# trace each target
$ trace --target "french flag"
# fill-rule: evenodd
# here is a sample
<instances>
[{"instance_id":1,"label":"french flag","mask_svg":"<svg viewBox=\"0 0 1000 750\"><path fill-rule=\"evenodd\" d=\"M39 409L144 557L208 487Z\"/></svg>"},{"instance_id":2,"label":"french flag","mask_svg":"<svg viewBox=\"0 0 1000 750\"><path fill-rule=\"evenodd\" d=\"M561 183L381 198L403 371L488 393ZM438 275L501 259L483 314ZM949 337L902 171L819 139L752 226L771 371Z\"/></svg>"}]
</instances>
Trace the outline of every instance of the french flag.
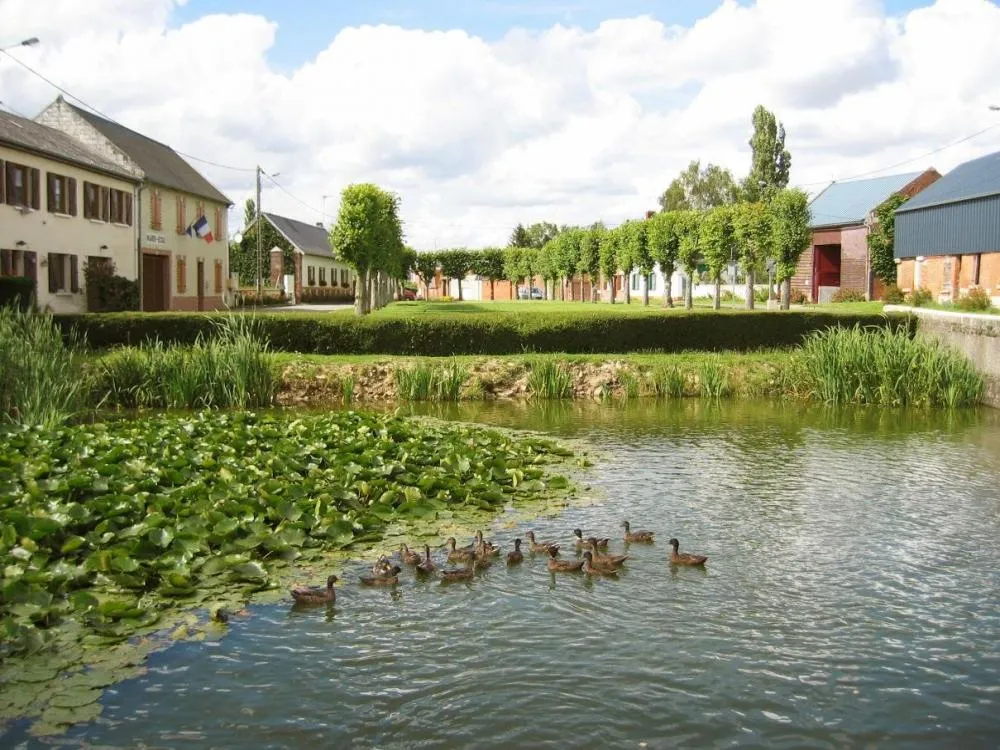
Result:
<instances>
[{"instance_id":1,"label":"french flag","mask_svg":"<svg viewBox=\"0 0 1000 750\"><path fill-rule=\"evenodd\" d=\"M209 223L204 215L202 215L186 229L186 234L192 237L196 235L207 242L211 243L214 239Z\"/></svg>"}]
</instances>

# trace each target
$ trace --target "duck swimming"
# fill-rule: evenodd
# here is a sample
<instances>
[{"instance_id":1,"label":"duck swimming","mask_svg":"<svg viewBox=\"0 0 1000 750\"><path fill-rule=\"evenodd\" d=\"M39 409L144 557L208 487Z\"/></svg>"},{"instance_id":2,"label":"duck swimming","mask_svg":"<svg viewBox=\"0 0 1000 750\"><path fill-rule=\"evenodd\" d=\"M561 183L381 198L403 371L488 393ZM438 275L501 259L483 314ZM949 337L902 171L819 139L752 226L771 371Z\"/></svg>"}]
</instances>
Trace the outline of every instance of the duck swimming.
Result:
<instances>
[{"instance_id":1,"label":"duck swimming","mask_svg":"<svg viewBox=\"0 0 1000 750\"><path fill-rule=\"evenodd\" d=\"M450 537L446 543L448 547L447 560L450 562L459 562L473 559L476 555L475 547L467 548L456 548L456 541L454 537Z\"/></svg>"},{"instance_id":2,"label":"duck swimming","mask_svg":"<svg viewBox=\"0 0 1000 750\"><path fill-rule=\"evenodd\" d=\"M588 575L607 576L617 576L618 570L613 566L609 566L605 567L594 562L592 552L588 551L584 553L584 559L582 565L583 572Z\"/></svg>"},{"instance_id":3,"label":"duck swimming","mask_svg":"<svg viewBox=\"0 0 1000 750\"><path fill-rule=\"evenodd\" d=\"M437 568L431 557L430 546L425 544L425 556L423 561L419 562L416 567L418 573L427 574L433 573Z\"/></svg>"},{"instance_id":4,"label":"duck swimming","mask_svg":"<svg viewBox=\"0 0 1000 750\"><path fill-rule=\"evenodd\" d=\"M652 543L654 540L654 532L645 530L631 531L630 524L627 520L622 523L625 530L624 541L630 543Z\"/></svg>"},{"instance_id":5,"label":"duck swimming","mask_svg":"<svg viewBox=\"0 0 1000 750\"><path fill-rule=\"evenodd\" d=\"M574 543L577 548L584 548L592 541L596 539L593 537L585 540L583 537L581 529L577 528L572 531L575 537ZM608 538L601 538L596 540L597 546L603 549L607 549L610 539Z\"/></svg>"},{"instance_id":6,"label":"duck swimming","mask_svg":"<svg viewBox=\"0 0 1000 750\"><path fill-rule=\"evenodd\" d=\"M335 602L336 596L334 585L339 579L336 575L330 575L327 580L327 585L325 589L317 587L307 588L295 588L290 590L291 595L297 604L306 605L315 605Z\"/></svg>"},{"instance_id":7,"label":"duck swimming","mask_svg":"<svg viewBox=\"0 0 1000 750\"><path fill-rule=\"evenodd\" d=\"M593 538L588 539L588 547L593 556L593 564L600 567L620 567L629 557L629 555L612 555L602 554L598 551L599 543Z\"/></svg>"},{"instance_id":8,"label":"duck swimming","mask_svg":"<svg viewBox=\"0 0 1000 750\"><path fill-rule=\"evenodd\" d=\"M693 566L703 566L707 561L707 556L688 553L678 553L679 541L675 538L668 540L671 547L670 560L671 564Z\"/></svg>"},{"instance_id":9,"label":"duck swimming","mask_svg":"<svg viewBox=\"0 0 1000 750\"><path fill-rule=\"evenodd\" d=\"M402 543L400 549L400 557L405 564L414 565L418 565L422 559L421 555L415 551L411 551L405 543Z\"/></svg>"},{"instance_id":10,"label":"duck swimming","mask_svg":"<svg viewBox=\"0 0 1000 750\"><path fill-rule=\"evenodd\" d=\"M529 541L529 549L533 552L546 552L551 554L553 550L558 554L559 545L551 542L537 542L533 531L529 530L526 535Z\"/></svg>"},{"instance_id":11,"label":"duck swimming","mask_svg":"<svg viewBox=\"0 0 1000 750\"><path fill-rule=\"evenodd\" d=\"M552 572L572 572L581 570L586 560L557 560L558 548L550 548L548 552L550 557L547 563L548 570Z\"/></svg>"},{"instance_id":12,"label":"duck swimming","mask_svg":"<svg viewBox=\"0 0 1000 750\"><path fill-rule=\"evenodd\" d=\"M519 538L514 539L514 550L507 554L507 565L514 565L523 562L523 554L520 548L523 541Z\"/></svg>"},{"instance_id":13,"label":"duck swimming","mask_svg":"<svg viewBox=\"0 0 1000 750\"><path fill-rule=\"evenodd\" d=\"M381 575L361 576L360 579L362 585L371 586L389 586L398 584L398 573L402 570L400 566L394 565L387 571Z\"/></svg>"}]
</instances>

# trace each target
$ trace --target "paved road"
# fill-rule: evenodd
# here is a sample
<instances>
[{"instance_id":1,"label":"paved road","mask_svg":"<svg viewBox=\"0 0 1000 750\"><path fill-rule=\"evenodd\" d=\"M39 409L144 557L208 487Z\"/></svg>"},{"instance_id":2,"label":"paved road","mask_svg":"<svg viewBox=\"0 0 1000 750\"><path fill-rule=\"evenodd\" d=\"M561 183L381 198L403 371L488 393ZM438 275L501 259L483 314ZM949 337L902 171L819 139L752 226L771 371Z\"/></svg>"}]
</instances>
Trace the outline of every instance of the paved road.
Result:
<instances>
[{"instance_id":1,"label":"paved road","mask_svg":"<svg viewBox=\"0 0 1000 750\"><path fill-rule=\"evenodd\" d=\"M257 310L260 312L293 312L312 313L335 312L353 310L354 304L299 304L297 305L271 306L262 307Z\"/></svg>"}]
</instances>

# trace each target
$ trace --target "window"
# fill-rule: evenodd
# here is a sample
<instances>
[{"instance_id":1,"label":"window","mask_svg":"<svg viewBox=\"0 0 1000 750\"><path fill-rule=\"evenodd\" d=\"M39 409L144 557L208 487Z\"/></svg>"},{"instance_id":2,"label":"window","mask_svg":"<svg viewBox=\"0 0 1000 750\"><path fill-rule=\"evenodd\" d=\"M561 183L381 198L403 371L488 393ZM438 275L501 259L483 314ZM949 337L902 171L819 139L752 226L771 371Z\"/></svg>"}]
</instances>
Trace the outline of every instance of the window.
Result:
<instances>
[{"instance_id":1,"label":"window","mask_svg":"<svg viewBox=\"0 0 1000 750\"><path fill-rule=\"evenodd\" d=\"M50 213L55 213L75 216L77 212L76 188L77 184L75 179L52 173L47 173L47 208Z\"/></svg>"},{"instance_id":2,"label":"window","mask_svg":"<svg viewBox=\"0 0 1000 750\"><path fill-rule=\"evenodd\" d=\"M308 286L315 286L315 266L308 266L307 270Z\"/></svg>"},{"instance_id":3,"label":"window","mask_svg":"<svg viewBox=\"0 0 1000 750\"><path fill-rule=\"evenodd\" d=\"M656 278L655 274L649 274L646 279L647 289L652 292L656 291Z\"/></svg>"},{"instance_id":4,"label":"window","mask_svg":"<svg viewBox=\"0 0 1000 750\"><path fill-rule=\"evenodd\" d=\"M113 223L132 226L132 196L124 191L113 189L109 189L110 219Z\"/></svg>"},{"instance_id":5,"label":"window","mask_svg":"<svg viewBox=\"0 0 1000 750\"><path fill-rule=\"evenodd\" d=\"M177 292L178 294L182 294L186 292L186 260L185 256L178 256L176 260Z\"/></svg>"},{"instance_id":6,"label":"window","mask_svg":"<svg viewBox=\"0 0 1000 750\"><path fill-rule=\"evenodd\" d=\"M177 225L176 230L178 234L184 234L187 228L186 221L186 199L182 196L178 195L176 201L176 211Z\"/></svg>"},{"instance_id":7,"label":"window","mask_svg":"<svg viewBox=\"0 0 1000 750\"><path fill-rule=\"evenodd\" d=\"M223 290L223 265L221 260L216 260L214 267L214 288L216 294L221 294Z\"/></svg>"},{"instance_id":8,"label":"window","mask_svg":"<svg viewBox=\"0 0 1000 750\"><path fill-rule=\"evenodd\" d=\"M638 273L633 273L630 278L630 283L631 291L640 291L640 277Z\"/></svg>"},{"instance_id":9,"label":"window","mask_svg":"<svg viewBox=\"0 0 1000 750\"><path fill-rule=\"evenodd\" d=\"M48 283L50 293L62 293L71 292L75 293L79 291L78 274L78 259L76 255L48 253Z\"/></svg>"},{"instance_id":10,"label":"window","mask_svg":"<svg viewBox=\"0 0 1000 750\"><path fill-rule=\"evenodd\" d=\"M84 182L84 218L105 222L109 220L109 189L93 183L88 182Z\"/></svg>"},{"instance_id":11,"label":"window","mask_svg":"<svg viewBox=\"0 0 1000 750\"><path fill-rule=\"evenodd\" d=\"M973 254L972 281L972 285L976 286L980 285L981 255L982 254Z\"/></svg>"},{"instance_id":12,"label":"window","mask_svg":"<svg viewBox=\"0 0 1000 750\"><path fill-rule=\"evenodd\" d=\"M326 285L326 268L320 266L319 273L319 285L325 287Z\"/></svg>"},{"instance_id":13,"label":"window","mask_svg":"<svg viewBox=\"0 0 1000 750\"><path fill-rule=\"evenodd\" d=\"M349 277L349 273L347 269L340 269L340 287L346 288L350 286Z\"/></svg>"},{"instance_id":14,"label":"window","mask_svg":"<svg viewBox=\"0 0 1000 750\"><path fill-rule=\"evenodd\" d=\"M150 194L151 198L150 201L151 205L150 216L150 228L154 230L158 230L162 229L162 192L158 189L153 189Z\"/></svg>"},{"instance_id":15,"label":"window","mask_svg":"<svg viewBox=\"0 0 1000 750\"><path fill-rule=\"evenodd\" d=\"M217 241L222 241L222 239L225 235L222 220L222 209L219 207L215 207L214 238Z\"/></svg>"},{"instance_id":16,"label":"window","mask_svg":"<svg viewBox=\"0 0 1000 750\"><path fill-rule=\"evenodd\" d=\"M40 193L40 170L11 162L5 162L5 177L3 187L4 202L13 206L23 206L37 209L41 208Z\"/></svg>"},{"instance_id":17,"label":"window","mask_svg":"<svg viewBox=\"0 0 1000 750\"><path fill-rule=\"evenodd\" d=\"M36 256L34 252L8 249L0 249L0 276L26 277L37 281Z\"/></svg>"}]
</instances>

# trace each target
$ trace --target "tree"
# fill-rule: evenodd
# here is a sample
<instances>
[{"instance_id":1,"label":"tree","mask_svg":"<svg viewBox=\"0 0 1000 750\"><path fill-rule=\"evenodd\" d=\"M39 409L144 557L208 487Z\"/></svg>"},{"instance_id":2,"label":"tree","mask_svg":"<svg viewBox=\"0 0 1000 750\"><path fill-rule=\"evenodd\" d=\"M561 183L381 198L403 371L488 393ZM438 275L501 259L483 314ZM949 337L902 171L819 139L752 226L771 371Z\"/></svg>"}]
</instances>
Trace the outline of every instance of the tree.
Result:
<instances>
[{"instance_id":1,"label":"tree","mask_svg":"<svg viewBox=\"0 0 1000 750\"><path fill-rule=\"evenodd\" d=\"M609 286L609 302L614 305L616 292L615 287L618 264L617 234L613 231L604 229L598 236L599 260L599 267L602 274Z\"/></svg>"},{"instance_id":2,"label":"tree","mask_svg":"<svg viewBox=\"0 0 1000 750\"><path fill-rule=\"evenodd\" d=\"M244 207L244 225L243 223L244 230L248 229L256 220L256 205L253 198L247 198Z\"/></svg>"},{"instance_id":3,"label":"tree","mask_svg":"<svg viewBox=\"0 0 1000 750\"><path fill-rule=\"evenodd\" d=\"M715 310L721 309L721 280L722 272L730 261L734 247L733 206L719 206L706 213L701 221L701 249L706 265L715 285L713 304Z\"/></svg>"},{"instance_id":4,"label":"tree","mask_svg":"<svg viewBox=\"0 0 1000 750\"><path fill-rule=\"evenodd\" d=\"M535 272L543 278L543 298L549 300L549 286L551 281L552 289L552 299L555 300L555 284L559 274L557 263L557 239L551 239L541 248L536 250L532 248L536 261Z\"/></svg>"},{"instance_id":5,"label":"tree","mask_svg":"<svg viewBox=\"0 0 1000 750\"><path fill-rule=\"evenodd\" d=\"M294 254L292 245L278 232L267 218L262 216L260 227L252 221L245 227L240 243L230 244L230 269L239 275L240 283L246 285L255 285L259 274L266 286L270 284L271 270L270 251L276 247L282 250L283 274L295 274ZM261 252L258 256L257 235L258 230L262 233L261 240Z\"/></svg>"},{"instance_id":6,"label":"tree","mask_svg":"<svg viewBox=\"0 0 1000 750\"><path fill-rule=\"evenodd\" d=\"M685 309L693 309L693 289L698 263L701 258L700 229L703 213L691 210L677 213L675 228L678 239L678 258L688 278L685 291Z\"/></svg>"},{"instance_id":7,"label":"tree","mask_svg":"<svg viewBox=\"0 0 1000 750\"><path fill-rule=\"evenodd\" d=\"M380 306L388 301L388 284L391 271L399 265L399 258L403 252L402 227L398 214L399 201L396 196L370 183L350 185L343 190L337 221L330 235L331 247L335 256L353 267L358 275L355 308L357 315L364 315L371 311L373 305Z\"/></svg>"},{"instance_id":8,"label":"tree","mask_svg":"<svg viewBox=\"0 0 1000 750\"><path fill-rule=\"evenodd\" d=\"M494 283L505 278L504 261L504 252L501 248L491 247L477 251L473 253L473 272L490 282L490 301L494 301Z\"/></svg>"},{"instance_id":9,"label":"tree","mask_svg":"<svg viewBox=\"0 0 1000 750\"><path fill-rule=\"evenodd\" d=\"M565 299L566 282L571 282L576 274L580 259L583 230L574 227L564 229L554 241L555 245L555 268L562 279L560 298Z\"/></svg>"},{"instance_id":10,"label":"tree","mask_svg":"<svg viewBox=\"0 0 1000 750\"><path fill-rule=\"evenodd\" d=\"M871 269L874 275L887 285L897 283L897 270L894 254L894 227L896 210L907 201L908 197L900 193L891 196L875 209L873 219L870 223L867 240L870 256Z\"/></svg>"},{"instance_id":11,"label":"tree","mask_svg":"<svg viewBox=\"0 0 1000 750\"><path fill-rule=\"evenodd\" d=\"M676 212L662 212L650 218L647 233L650 253L653 259L659 266L665 281L665 285L663 303L664 307L673 307L673 300L671 290L671 282L676 266L679 250L679 242L676 230Z\"/></svg>"},{"instance_id":12,"label":"tree","mask_svg":"<svg viewBox=\"0 0 1000 750\"><path fill-rule=\"evenodd\" d=\"M560 233L560 229L554 224L550 222L541 222L530 225L525 231L528 242L526 246L531 248L540 249Z\"/></svg>"},{"instance_id":13,"label":"tree","mask_svg":"<svg viewBox=\"0 0 1000 750\"><path fill-rule=\"evenodd\" d=\"M770 206L772 241L772 246L776 263L776 278L781 286L781 309L789 310L790 298L790 283L802 254L811 245L812 237L808 196L800 189L785 189L774 195Z\"/></svg>"},{"instance_id":14,"label":"tree","mask_svg":"<svg viewBox=\"0 0 1000 750\"><path fill-rule=\"evenodd\" d=\"M437 255L432 252L422 252L418 254L414 264L414 271L418 278L424 284L424 300L429 299L429 286L431 282L435 277L437 271L438 265Z\"/></svg>"},{"instance_id":15,"label":"tree","mask_svg":"<svg viewBox=\"0 0 1000 750\"><path fill-rule=\"evenodd\" d=\"M754 132L749 142L752 150L752 162L751 169L744 183L744 197L747 202L770 202L776 193L788 186L791 163L790 153L785 147L785 131L783 125L778 123L773 113L759 105L754 111L752 120Z\"/></svg>"},{"instance_id":16,"label":"tree","mask_svg":"<svg viewBox=\"0 0 1000 750\"><path fill-rule=\"evenodd\" d=\"M633 253L632 243L628 240L631 230L630 226L634 221L628 221L611 231L615 238L617 265L624 277L625 305L631 304L631 275L636 265L636 259Z\"/></svg>"},{"instance_id":17,"label":"tree","mask_svg":"<svg viewBox=\"0 0 1000 750\"><path fill-rule=\"evenodd\" d=\"M504 249L504 275L510 282L512 286L512 295L515 300L519 298L518 291L518 287L521 281L524 277L524 269L523 256L525 249L517 246L513 246Z\"/></svg>"},{"instance_id":18,"label":"tree","mask_svg":"<svg viewBox=\"0 0 1000 750\"><path fill-rule=\"evenodd\" d=\"M463 248L444 251L438 254L438 259L443 277L449 280L454 279L458 280L458 299L464 302L462 282L471 270L473 263L472 256L469 251ZM450 283L447 291L450 291Z\"/></svg>"},{"instance_id":19,"label":"tree","mask_svg":"<svg viewBox=\"0 0 1000 750\"><path fill-rule=\"evenodd\" d=\"M649 303L649 289L648 278L653 273L655 262L650 251L647 234L648 222L646 220L629 222L622 226L625 227L623 240L628 248L628 256L635 268L639 271L643 278L642 291L642 304L647 307Z\"/></svg>"},{"instance_id":20,"label":"tree","mask_svg":"<svg viewBox=\"0 0 1000 750\"><path fill-rule=\"evenodd\" d=\"M509 247L521 248L530 246L530 239L524 226L520 222L515 228L508 243Z\"/></svg>"},{"instance_id":21,"label":"tree","mask_svg":"<svg viewBox=\"0 0 1000 750\"><path fill-rule=\"evenodd\" d=\"M738 244L739 258L746 275L746 307L750 310L754 309L754 284L755 268L765 259L770 256L772 237L770 210L763 202L737 204L734 214L734 235Z\"/></svg>"},{"instance_id":22,"label":"tree","mask_svg":"<svg viewBox=\"0 0 1000 750\"><path fill-rule=\"evenodd\" d=\"M576 271L589 280L591 287L591 301L595 303L597 292L597 282L600 272L600 237L604 227L596 225L588 230L582 230L580 237L580 251Z\"/></svg>"},{"instance_id":23,"label":"tree","mask_svg":"<svg viewBox=\"0 0 1000 750\"><path fill-rule=\"evenodd\" d=\"M710 163L703 169L699 160L694 160L672 182L658 200L662 211L687 210L704 210L737 202L739 195L739 188L731 172L727 169Z\"/></svg>"}]
</instances>

